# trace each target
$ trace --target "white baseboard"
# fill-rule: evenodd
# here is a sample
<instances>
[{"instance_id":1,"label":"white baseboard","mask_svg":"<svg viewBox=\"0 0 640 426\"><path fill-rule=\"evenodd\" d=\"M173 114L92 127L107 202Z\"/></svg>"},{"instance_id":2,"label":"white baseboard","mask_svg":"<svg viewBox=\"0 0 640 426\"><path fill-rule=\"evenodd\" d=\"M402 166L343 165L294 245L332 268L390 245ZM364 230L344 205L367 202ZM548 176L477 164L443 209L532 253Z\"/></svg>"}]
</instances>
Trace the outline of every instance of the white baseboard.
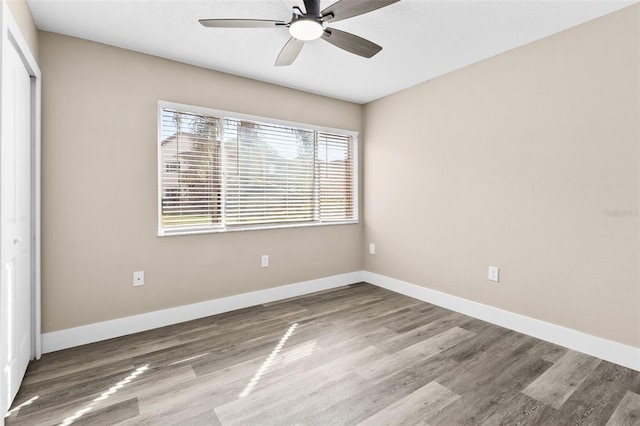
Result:
<instances>
[{"instance_id":1,"label":"white baseboard","mask_svg":"<svg viewBox=\"0 0 640 426\"><path fill-rule=\"evenodd\" d=\"M402 294L516 331L633 369L640 372L640 349L594 336L571 329L444 293L368 271L359 271L303 282L168 309L42 334L42 351L46 353L187 321L221 313L338 287L363 281Z\"/></svg>"},{"instance_id":2,"label":"white baseboard","mask_svg":"<svg viewBox=\"0 0 640 426\"><path fill-rule=\"evenodd\" d=\"M362 281L362 271L332 276L248 293L142 314L42 334L42 352L47 353L152 329L239 309L347 285Z\"/></svg>"},{"instance_id":3,"label":"white baseboard","mask_svg":"<svg viewBox=\"0 0 640 426\"><path fill-rule=\"evenodd\" d=\"M363 281L402 294L436 305L497 325L584 353L640 372L640 348L633 347L594 336L571 329L504 310L440 292L399 280L363 270Z\"/></svg>"}]
</instances>

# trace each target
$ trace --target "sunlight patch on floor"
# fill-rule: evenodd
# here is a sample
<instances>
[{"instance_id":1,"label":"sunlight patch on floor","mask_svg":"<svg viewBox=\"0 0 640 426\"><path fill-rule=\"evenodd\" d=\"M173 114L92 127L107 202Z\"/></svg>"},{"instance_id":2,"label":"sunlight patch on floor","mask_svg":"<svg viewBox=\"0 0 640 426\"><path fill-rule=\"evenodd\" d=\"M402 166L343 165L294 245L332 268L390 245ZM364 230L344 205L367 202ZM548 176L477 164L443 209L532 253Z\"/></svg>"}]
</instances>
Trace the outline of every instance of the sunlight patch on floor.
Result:
<instances>
[{"instance_id":1,"label":"sunlight patch on floor","mask_svg":"<svg viewBox=\"0 0 640 426\"><path fill-rule=\"evenodd\" d=\"M183 360L176 361L168 365L171 366L176 365L182 363L194 360L200 358L204 356L209 355L209 353L205 353L198 355L182 359Z\"/></svg>"},{"instance_id":2,"label":"sunlight patch on floor","mask_svg":"<svg viewBox=\"0 0 640 426\"><path fill-rule=\"evenodd\" d=\"M19 410L24 407L29 405L39 398L38 394L30 399L17 406L10 410L6 413L5 418L18 413Z\"/></svg>"},{"instance_id":3,"label":"sunlight patch on floor","mask_svg":"<svg viewBox=\"0 0 640 426\"><path fill-rule=\"evenodd\" d=\"M92 403L77 411L72 415L63 420L60 426L66 426L70 425L87 413L93 409L95 404L105 400L143 373L148 369L148 364L138 368L132 373L101 394L100 396L94 399Z\"/></svg>"},{"instance_id":4,"label":"sunlight patch on floor","mask_svg":"<svg viewBox=\"0 0 640 426\"><path fill-rule=\"evenodd\" d=\"M276 358L281 351L287 341L298 326L298 323L293 323L282 337L279 342L251 379L244 389L238 396L241 398L247 397L263 376L275 362Z\"/></svg>"}]
</instances>

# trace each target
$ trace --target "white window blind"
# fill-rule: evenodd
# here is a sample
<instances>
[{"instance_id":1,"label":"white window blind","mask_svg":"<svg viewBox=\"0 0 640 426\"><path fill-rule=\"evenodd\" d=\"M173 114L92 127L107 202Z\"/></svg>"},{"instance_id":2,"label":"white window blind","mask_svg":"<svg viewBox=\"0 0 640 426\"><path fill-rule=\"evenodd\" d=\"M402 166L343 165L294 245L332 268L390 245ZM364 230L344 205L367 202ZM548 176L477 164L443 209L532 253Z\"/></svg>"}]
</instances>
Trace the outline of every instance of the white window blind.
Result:
<instances>
[{"instance_id":1,"label":"white window blind","mask_svg":"<svg viewBox=\"0 0 640 426\"><path fill-rule=\"evenodd\" d=\"M174 108L160 108L159 201L159 234L164 235L262 228L357 222L356 138L353 134L334 132L258 120L192 112Z\"/></svg>"},{"instance_id":2,"label":"white window blind","mask_svg":"<svg viewBox=\"0 0 640 426\"><path fill-rule=\"evenodd\" d=\"M203 115L167 109L161 112L160 172L160 190L162 195L160 207L160 229L166 231L186 229L203 230L222 226L221 192L222 184L220 163L220 119Z\"/></svg>"},{"instance_id":3,"label":"white window blind","mask_svg":"<svg viewBox=\"0 0 640 426\"><path fill-rule=\"evenodd\" d=\"M352 200L353 196L353 184L352 175L353 153L351 149L350 137L343 135L320 132L317 135L317 169L319 196L318 204L319 216L321 221L341 220L346 217L352 217L354 213Z\"/></svg>"}]
</instances>

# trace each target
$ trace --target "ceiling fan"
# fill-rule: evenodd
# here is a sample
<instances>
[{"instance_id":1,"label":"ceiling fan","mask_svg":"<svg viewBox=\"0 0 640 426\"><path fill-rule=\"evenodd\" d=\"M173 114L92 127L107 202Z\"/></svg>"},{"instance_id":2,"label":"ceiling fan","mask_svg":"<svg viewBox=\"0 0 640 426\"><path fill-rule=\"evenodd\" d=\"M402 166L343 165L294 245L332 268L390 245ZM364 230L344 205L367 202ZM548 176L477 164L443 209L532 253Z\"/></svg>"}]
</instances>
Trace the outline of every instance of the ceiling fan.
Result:
<instances>
[{"instance_id":1,"label":"ceiling fan","mask_svg":"<svg viewBox=\"0 0 640 426\"><path fill-rule=\"evenodd\" d=\"M291 65L299 54L305 42L320 38L348 52L370 59L380 51L382 47L370 41L350 33L327 27L326 24L364 14L395 3L401 0L340 0L320 12L320 0L304 0L305 13L298 6L293 6L293 16L289 22L270 20L248 19L202 19L198 21L204 26L211 28L258 28L281 27L288 28L291 36L279 54L275 62L275 66L284 66Z\"/></svg>"}]
</instances>

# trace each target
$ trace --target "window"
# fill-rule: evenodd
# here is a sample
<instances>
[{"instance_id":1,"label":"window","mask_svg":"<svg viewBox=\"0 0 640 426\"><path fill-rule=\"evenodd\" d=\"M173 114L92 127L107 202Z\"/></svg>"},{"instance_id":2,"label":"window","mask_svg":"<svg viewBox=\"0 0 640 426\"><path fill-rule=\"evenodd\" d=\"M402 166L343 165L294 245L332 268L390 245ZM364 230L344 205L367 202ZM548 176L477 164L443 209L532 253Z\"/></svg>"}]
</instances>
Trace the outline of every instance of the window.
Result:
<instances>
[{"instance_id":1,"label":"window","mask_svg":"<svg viewBox=\"0 0 640 426\"><path fill-rule=\"evenodd\" d=\"M357 222L357 133L324 129L192 107L161 102L159 109L159 235L168 235L295 226L303 226Z\"/></svg>"}]
</instances>

